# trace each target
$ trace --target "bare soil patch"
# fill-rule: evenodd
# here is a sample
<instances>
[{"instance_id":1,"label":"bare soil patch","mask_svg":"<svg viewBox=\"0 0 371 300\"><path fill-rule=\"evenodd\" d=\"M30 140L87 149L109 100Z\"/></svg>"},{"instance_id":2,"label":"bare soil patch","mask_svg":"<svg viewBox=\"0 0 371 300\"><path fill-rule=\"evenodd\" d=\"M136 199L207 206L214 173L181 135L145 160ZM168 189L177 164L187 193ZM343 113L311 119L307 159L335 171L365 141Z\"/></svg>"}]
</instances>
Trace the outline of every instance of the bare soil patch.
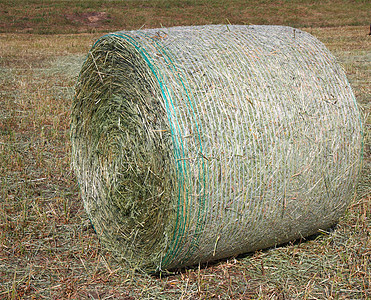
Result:
<instances>
[{"instance_id":1,"label":"bare soil patch","mask_svg":"<svg viewBox=\"0 0 371 300\"><path fill-rule=\"evenodd\" d=\"M95 28L99 28L104 27L105 24L110 18L107 12L86 12L82 13L75 13L65 14L66 19L77 25L79 27L83 27L78 31L84 31L82 30L86 27Z\"/></svg>"}]
</instances>

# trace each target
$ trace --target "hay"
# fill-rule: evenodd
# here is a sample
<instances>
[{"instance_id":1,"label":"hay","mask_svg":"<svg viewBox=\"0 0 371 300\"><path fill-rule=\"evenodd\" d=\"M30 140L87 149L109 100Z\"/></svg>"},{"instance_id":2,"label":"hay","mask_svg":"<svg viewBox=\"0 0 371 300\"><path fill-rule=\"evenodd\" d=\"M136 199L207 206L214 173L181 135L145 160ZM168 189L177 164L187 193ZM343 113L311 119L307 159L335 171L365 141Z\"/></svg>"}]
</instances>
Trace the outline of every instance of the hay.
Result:
<instances>
[{"instance_id":1,"label":"hay","mask_svg":"<svg viewBox=\"0 0 371 300\"><path fill-rule=\"evenodd\" d=\"M342 70L325 47L309 34L293 28L276 26L215 26L183 27L117 32L101 37L92 48L82 68L76 88L71 123L73 162L86 210L102 242L118 256L124 259L133 267L153 272L196 264L268 247L313 234L334 224L344 212L352 196L358 175L362 150L360 117L351 88Z\"/></svg>"}]
</instances>

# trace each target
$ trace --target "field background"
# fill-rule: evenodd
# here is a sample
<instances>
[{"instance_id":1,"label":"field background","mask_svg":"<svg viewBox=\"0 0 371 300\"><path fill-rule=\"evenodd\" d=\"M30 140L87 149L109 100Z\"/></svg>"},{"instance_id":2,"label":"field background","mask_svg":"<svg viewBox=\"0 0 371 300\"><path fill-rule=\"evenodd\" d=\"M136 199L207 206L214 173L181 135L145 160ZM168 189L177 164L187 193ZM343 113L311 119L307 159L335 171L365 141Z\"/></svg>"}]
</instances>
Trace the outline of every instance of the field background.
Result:
<instances>
[{"instance_id":1,"label":"field background","mask_svg":"<svg viewBox=\"0 0 371 300\"><path fill-rule=\"evenodd\" d=\"M370 1L281 1L157 0L146 1L134 0L119 1L99 0L76 1L66 0L0 0L0 299L220 299L371 299L371 159L370 148L371 70ZM208 265L183 270L162 278L139 274L117 264L101 246L87 218L70 164L69 119L75 81L84 58L94 41L105 32L120 30L180 25L213 24L281 24L302 28L317 37L331 50L343 67L353 88L364 120L365 140L364 164L356 194L346 214L330 232L321 232L312 238Z\"/></svg>"}]
</instances>

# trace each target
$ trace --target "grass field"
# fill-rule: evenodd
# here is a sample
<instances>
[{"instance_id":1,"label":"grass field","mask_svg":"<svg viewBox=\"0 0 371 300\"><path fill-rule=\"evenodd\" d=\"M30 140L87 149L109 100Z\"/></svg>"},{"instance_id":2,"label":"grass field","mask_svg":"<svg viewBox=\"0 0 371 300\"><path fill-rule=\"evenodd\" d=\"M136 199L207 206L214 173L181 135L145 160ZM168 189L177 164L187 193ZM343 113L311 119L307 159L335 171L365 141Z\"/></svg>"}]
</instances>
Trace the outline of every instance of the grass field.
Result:
<instances>
[{"instance_id":1,"label":"grass field","mask_svg":"<svg viewBox=\"0 0 371 300\"><path fill-rule=\"evenodd\" d=\"M0 32L56 33L100 32L121 29L136 29L142 26L149 27L214 24L219 23L246 24L279 24L300 27L356 26L369 24L371 6L368 0L328 0L324 1L314 0L279 0L275 1L257 0L232 0L228 1L222 0L112 0L56 0L52 1L32 0L0 0Z\"/></svg>"},{"instance_id":2,"label":"grass field","mask_svg":"<svg viewBox=\"0 0 371 300\"><path fill-rule=\"evenodd\" d=\"M371 120L369 116L371 105L371 39L367 17L371 9L369 1L279 1L272 5L267 1L250 1L248 5L241 1L72 1L6 1L0 0L0 152L0 299L211 299L371 299L371 162L370 137ZM331 232L322 232L310 239L196 268L183 270L163 278L137 273L116 263L100 245L84 210L74 175L70 168L69 118L75 82L84 57L94 41L105 31L145 27L215 23L227 23L226 18L230 23L283 24L302 27L325 43L343 66L354 91L364 119L365 139L364 164L356 194L346 214Z\"/></svg>"}]
</instances>

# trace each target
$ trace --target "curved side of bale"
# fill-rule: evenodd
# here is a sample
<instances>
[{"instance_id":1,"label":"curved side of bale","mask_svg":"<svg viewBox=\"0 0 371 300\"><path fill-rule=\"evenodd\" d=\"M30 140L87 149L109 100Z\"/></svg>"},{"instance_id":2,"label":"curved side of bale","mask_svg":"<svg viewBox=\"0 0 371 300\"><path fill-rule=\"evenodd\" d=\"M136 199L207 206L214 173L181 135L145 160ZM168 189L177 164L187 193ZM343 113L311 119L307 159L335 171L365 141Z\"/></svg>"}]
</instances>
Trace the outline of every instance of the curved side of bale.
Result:
<instances>
[{"instance_id":1,"label":"curved side of bale","mask_svg":"<svg viewBox=\"0 0 371 300\"><path fill-rule=\"evenodd\" d=\"M276 26L203 26L116 32L103 37L93 46L82 68L76 89L71 124L73 162L87 212L102 242L133 267L155 271L191 265L268 247L312 234L335 224L348 205L355 186L360 165L361 143L361 124L353 93L343 72L327 49L311 35L293 28Z\"/></svg>"}]
</instances>

